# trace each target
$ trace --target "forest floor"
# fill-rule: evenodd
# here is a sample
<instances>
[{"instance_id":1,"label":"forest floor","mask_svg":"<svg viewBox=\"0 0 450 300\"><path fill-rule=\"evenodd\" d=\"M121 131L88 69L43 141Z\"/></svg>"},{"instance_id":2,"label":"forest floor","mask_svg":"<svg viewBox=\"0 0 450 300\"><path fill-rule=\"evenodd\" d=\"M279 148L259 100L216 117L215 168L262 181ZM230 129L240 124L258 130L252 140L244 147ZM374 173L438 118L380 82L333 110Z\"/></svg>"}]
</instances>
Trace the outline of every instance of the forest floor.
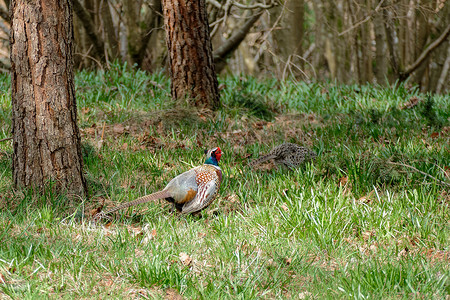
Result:
<instances>
[{"instance_id":1,"label":"forest floor","mask_svg":"<svg viewBox=\"0 0 450 300\"><path fill-rule=\"evenodd\" d=\"M59 298L226 299L324 299L450 299L450 96L425 96L412 87L341 86L330 84L309 84L272 80L262 81L246 77L230 77L220 79L223 106L218 112L194 111L187 106L176 107L170 99L168 80L162 75L127 70L115 65L107 72L81 72L76 75L77 100L86 176L91 198L80 203L68 205L67 197L53 192L50 184L40 195L12 189L12 141L0 142L0 298ZM203 149L219 146L223 152L221 164L225 177L217 199L199 218L169 213L170 204L161 201L141 205L116 213L112 222L92 223L92 214L103 206L109 208L163 188L171 178L203 162ZM247 163L282 142L292 142L312 148L318 155L317 160L294 171L276 167L270 162L252 170ZM0 140L11 135L11 109L8 78L3 74L0 78Z\"/></svg>"}]
</instances>

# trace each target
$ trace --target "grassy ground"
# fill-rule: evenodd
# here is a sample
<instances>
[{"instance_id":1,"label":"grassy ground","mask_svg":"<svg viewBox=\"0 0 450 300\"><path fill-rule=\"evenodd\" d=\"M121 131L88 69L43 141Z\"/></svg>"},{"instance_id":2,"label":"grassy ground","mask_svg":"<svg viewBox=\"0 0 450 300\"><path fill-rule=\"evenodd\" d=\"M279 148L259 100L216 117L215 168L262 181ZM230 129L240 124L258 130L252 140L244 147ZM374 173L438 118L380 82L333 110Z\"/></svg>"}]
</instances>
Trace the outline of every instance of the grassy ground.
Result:
<instances>
[{"instance_id":1,"label":"grassy ground","mask_svg":"<svg viewBox=\"0 0 450 300\"><path fill-rule=\"evenodd\" d=\"M76 75L77 97L86 173L92 198L77 206L67 206L65 197L54 194L50 188L40 196L13 190L11 180L11 141L0 143L0 298L85 298L250 299L255 298L332 299L448 299L450 292L450 191L450 96L425 97L414 89L346 86L270 81L263 82L250 78L235 77L221 80L223 108L215 114L205 111L195 112L188 108L175 108L170 99L167 79L162 76L129 71L115 65L108 73L83 72ZM111 207L163 188L170 178L203 162L202 149L219 145L224 152L221 163L225 176L218 198L199 218L170 214L168 204L161 202L145 204L120 212L112 223L94 224L90 222L91 212L102 205ZM318 153L317 161L295 171L278 169L269 163L254 170L247 168L247 162L284 141L293 142L310 147ZM10 136L10 100L7 76L0 78L0 139Z\"/></svg>"}]
</instances>

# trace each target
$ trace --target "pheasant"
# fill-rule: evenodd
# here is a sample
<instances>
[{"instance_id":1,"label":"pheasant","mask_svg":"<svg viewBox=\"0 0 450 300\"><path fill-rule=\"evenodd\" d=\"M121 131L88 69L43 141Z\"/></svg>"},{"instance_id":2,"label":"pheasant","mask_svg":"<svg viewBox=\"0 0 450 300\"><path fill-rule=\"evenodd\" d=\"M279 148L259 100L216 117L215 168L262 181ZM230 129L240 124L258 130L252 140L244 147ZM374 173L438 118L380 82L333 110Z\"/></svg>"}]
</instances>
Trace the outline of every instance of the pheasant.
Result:
<instances>
[{"instance_id":1,"label":"pheasant","mask_svg":"<svg viewBox=\"0 0 450 300\"><path fill-rule=\"evenodd\" d=\"M142 197L130 202L123 204L105 212L101 212L95 215L94 219L104 218L108 215L118 210L128 208L128 207L160 199L164 199L172 203L177 211L186 214L198 212L210 205L217 196L222 179L222 171L218 164L222 155L221 148L217 147L210 150L204 150L207 157L203 165L193 168L177 176L171 180L163 190Z\"/></svg>"},{"instance_id":2,"label":"pheasant","mask_svg":"<svg viewBox=\"0 0 450 300\"><path fill-rule=\"evenodd\" d=\"M274 159L274 162L278 165L283 165L291 169L295 168L307 161L313 160L317 155L315 152L307 148L299 146L295 144L291 143L284 143L272 149L268 154L261 157L251 162L250 166L254 166L262 163L271 159Z\"/></svg>"}]
</instances>

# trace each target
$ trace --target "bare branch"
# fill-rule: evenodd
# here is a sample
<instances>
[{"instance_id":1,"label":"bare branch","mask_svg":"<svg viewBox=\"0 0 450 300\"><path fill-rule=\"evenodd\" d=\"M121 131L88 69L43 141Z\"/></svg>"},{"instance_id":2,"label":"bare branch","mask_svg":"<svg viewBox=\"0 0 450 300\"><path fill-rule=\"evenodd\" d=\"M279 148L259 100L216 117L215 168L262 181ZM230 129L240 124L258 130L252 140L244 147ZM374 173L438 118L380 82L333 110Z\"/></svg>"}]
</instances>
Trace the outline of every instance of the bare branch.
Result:
<instances>
[{"instance_id":1,"label":"bare branch","mask_svg":"<svg viewBox=\"0 0 450 300\"><path fill-rule=\"evenodd\" d=\"M450 25L447 26L447 27L441 35L432 43L424 50L414 63L406 68L404 72L400 72L400 77L401 79L405 79L421 65L435 49L443 43L449 35L450 33Z\"/></svg>"},{"instance_id":2,"label":"bare branch","mask_svg":"<svg viewBox=\"0 0 450 300\"><path fill-rule=\"evenodd\" d=\"M240 3L236 1L232 1L229 6L234 6L243 9L258 9L256 8L263 9L268 9L272 8L277 5L278 5L277 1L273 0L268 4L258 3L251 5L245 5ZM217 8L221 9L227 6L228 2L224 5L215 0L207 0L206 2L216 7Z\"/></svg>"},{"instance_id":3,"label":"bare branch","mask_svg":"<svg viewBox=\"0 0 450 300\"><path fill-rule=\"evenodd\" d=\"M243 41L254 24L261 16L263 12L262 10L258 10L258 12L246 21L243 26L236 31L224 44L214 51L214 61L216 65L220 62L223 62L227 56L231 54L240 44ZM220 67L217 67L215 71L220 72Z\"/></svg>"},{"instance_id":4,"label":"bare branch","mask_svg":"<svg viewBox=\"0 0 450 300\"><path fill-rule=\"evenodd\" d=\"M0 139L0 142L11 140L14 138L12 137L7 137L9 138Z\"/></svg>"},{"instance_id":5,"label":"bare branch","mask_svg":"<svg viewBox=\"0 0 450 300\"><path fill-rule=\"evenodd\" d=\"M206 0L206 4L207 3L211 4L217 8L219 8L219 9L223 7L223 5L215 0Z\"/></svg>"},{"instance_id":6,"label":"bare branch","mask_svg":"<svg viewBox=\"0 0 450 300\"><path fill-rule=\"evenodd\" d=\"M370 20L380 9L382 4L383 4L384 0L381 0L375 9L367 16L362 20L356 23L352 26L349 28L338 34L338 36L341 36L349 32L358 27L362 24Z\"/></svg>"},{"instance_id":7,"label":"bare branch","mask_svg":"<svg viewBox=\"0 0 450 300\"><path fill-rule=\"evenodd\" d=\"M90 15L78 0L73 0L73 5L74 11L78 17L81 21L89 38L93 44L95 53L100 57L103 62L105 58L104 51L105 48L104 42L100 36L97 32L94 24Z\"/></svg>"},{"instance_id":8,"label":"bare branch","mask_svg":"<svg viewBox=\"0 0 450 300\"><path fill-rule=\"evenodd\" d=\"M256 3L257 4L249 5L245 5L237 2L233 2L232 5L242 9L254 9L258 8L263 9L268 9L272 8L277 5L276 1L272 1L268 4Z\"/></svg>"},{"instance_id":9,"label":"bare branch","mask_svg":"<svg viewBox=\"0 0 450 300\"><path fill-rule=\"evenodd\" d=\"M448 75L448 72L450 68L450 42L449 45L447 49L447 57L445 61L444 66L441 73L436 89L436 93L439 94L440 94L443 86L445 90L445 81Z\"/></svg>"}]
</instances>

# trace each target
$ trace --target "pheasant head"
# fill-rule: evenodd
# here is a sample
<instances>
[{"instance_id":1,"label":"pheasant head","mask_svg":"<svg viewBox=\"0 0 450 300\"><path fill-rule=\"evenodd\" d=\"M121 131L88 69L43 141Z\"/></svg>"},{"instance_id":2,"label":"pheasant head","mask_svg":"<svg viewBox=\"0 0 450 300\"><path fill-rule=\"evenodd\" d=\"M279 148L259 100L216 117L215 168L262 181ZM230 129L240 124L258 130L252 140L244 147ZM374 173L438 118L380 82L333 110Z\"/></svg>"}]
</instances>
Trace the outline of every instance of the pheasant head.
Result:
<instances>
[{"instance_id":1,"label":"pheasant head","mask_svg":"<svg viewBox=\"0 0 450 300\"><path fill-rule=\"evenodd\" d=\"M219 163L222 154L221 149L218 147L208 150L205 150L206 158L205 164L211 164L217 166L218 166L218 161Z\"/></svg>"}]
</instances>

